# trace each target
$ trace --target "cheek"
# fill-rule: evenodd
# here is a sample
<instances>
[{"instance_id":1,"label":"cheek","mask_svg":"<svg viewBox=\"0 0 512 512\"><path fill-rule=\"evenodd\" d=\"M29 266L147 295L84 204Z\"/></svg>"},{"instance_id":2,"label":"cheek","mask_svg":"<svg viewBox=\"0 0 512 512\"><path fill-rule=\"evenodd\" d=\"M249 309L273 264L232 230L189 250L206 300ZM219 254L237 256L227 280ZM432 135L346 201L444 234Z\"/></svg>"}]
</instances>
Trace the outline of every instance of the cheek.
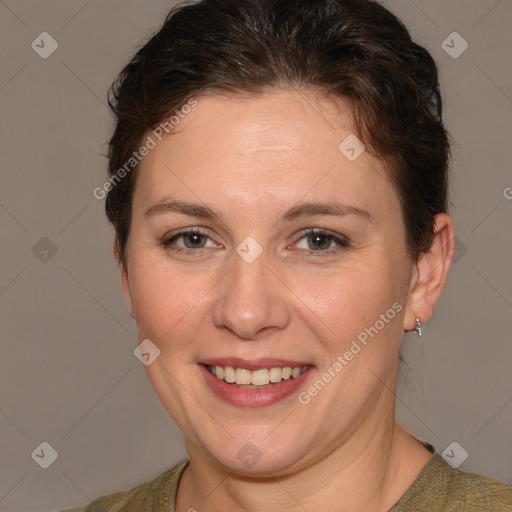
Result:
<instances>
[{"instance_id":1,"label":"cheek","mask_svg":"<svg viewBox=\"0 0 512 512\"><path fill-rule=\"evenodd\" d=\"M149 338L163 350L172 343L174 349L178 349L182 345L188 345L192 336L206 317L204 309L205 304L204 297L214 284L213 276L210 284L208 272L199 273L190 269L171 269L167 266L148 263L149 258L141 258L140 263L134 262L134 267L132 289L132 296L135 306L139 336L143 338Z\"/></svg>"},{"instance_id":2,"label":"cheek","mask_svg":"<svg viewBox=\"0 0 512 512\"><path fill-rule=\"evenodd\" d=\"M358 261L354 260L349 264L331 270L325 269L319 273L303 273L301 279L290 285L299 300L297 305L305 322L312 327L313 334L319 339L324 341L325 347L330 353L344 351L366 329L378 323L377 327L381 327L381 315L388 313L385 319L385 327L378 333L389 337L401 330L398 311L403 309L398 306L403 302L398 281L400 277L394 274L392 263L389 259L377 257Z\"/></svg>"}]
</instances>

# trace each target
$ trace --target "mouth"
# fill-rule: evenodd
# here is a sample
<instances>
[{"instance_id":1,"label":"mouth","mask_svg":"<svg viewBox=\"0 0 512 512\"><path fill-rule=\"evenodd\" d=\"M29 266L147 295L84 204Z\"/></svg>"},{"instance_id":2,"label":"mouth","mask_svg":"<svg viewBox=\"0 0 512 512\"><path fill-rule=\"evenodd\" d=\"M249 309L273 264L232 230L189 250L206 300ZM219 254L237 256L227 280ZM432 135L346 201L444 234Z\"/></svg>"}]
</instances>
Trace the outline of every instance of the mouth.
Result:
<instances>
[{"instance_id":1,"label":"mouth","mask_svg":"<svg viewBox=\"0 0 512 512\"><path fill-rule=\"evenodd\" d=\"M203 374L207 385L214 394L228 404L238 407L262 407L271 405L281 401L297 392L307 379L314 374L315 366L303 362L287 360L267 359L254 360L250 361L236 358L203 361L197 365Z\"/></svg>"},{"instance_id":2,"label":"mouth","mask_svg":"<svg viewBox=\"0 0 512 512\"><path fill-rule=\"evenodd\" d=\"M218 379L228 384L238 387L249 389L258 389L267 388L273 384L277 384L284 380L295 379L308 370L309 365L303 366L286 366L280 367L276 366L252 370L245 368L236 368L232 366L210 365L205 365L208 371Z\"/></svg>"}]
</instances>

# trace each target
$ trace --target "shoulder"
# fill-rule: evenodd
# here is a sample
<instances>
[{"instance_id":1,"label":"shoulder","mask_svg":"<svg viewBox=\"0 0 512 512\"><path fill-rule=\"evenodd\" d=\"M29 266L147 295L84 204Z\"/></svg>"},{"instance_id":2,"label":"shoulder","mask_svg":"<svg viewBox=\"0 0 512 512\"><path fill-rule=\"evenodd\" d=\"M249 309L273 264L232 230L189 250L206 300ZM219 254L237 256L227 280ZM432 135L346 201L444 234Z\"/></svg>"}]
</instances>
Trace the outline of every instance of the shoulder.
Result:
<instances>
[{"instance_id":1,"label":"shoulder","mask_svg":"<svg viewBox=\"0 0 512 512\"><path fill-rule=\"evenodd\" d=\"M169 505L173 506L178 482L182 472L188 463L188 459L184 459L169 470L163 473L153 480L140 484L134 488L98 498L88 505L84 507L80 508L67 509L59 512L150 512L160 509L154 506L165 501Z\"/></svg>"},{"instance_id":2,"label":"shoulder","mask_svg":"<svg viewBox=\"0 0 512 512\"><path fill-rule=\"evenodd\" d=\"M421 511L436 512L512 512L512 486L486 476L478 474L468 473L451 467L438 453L434 453L432 458L409 489L398 503L392 508L390 512L417 512Z\"/></svg>"},{"instance_id":3,"label":"shoulder","mask_svg":"<svg viewBox=\"0 0 512 512\"><path fill-rule=\"evenodd\" d=\"M451 496L449 502L454 502L453 510L461 510L457 506L457 502L465 506L464 510L470 512L492 511L501 512L507 512L512 511L512 486L506 484L498 480L483 475L464 472L459 470L454 470L450 467L446 470L452 472L451 477L447 478L447 491Z\"/></svg>"}]
</instances>

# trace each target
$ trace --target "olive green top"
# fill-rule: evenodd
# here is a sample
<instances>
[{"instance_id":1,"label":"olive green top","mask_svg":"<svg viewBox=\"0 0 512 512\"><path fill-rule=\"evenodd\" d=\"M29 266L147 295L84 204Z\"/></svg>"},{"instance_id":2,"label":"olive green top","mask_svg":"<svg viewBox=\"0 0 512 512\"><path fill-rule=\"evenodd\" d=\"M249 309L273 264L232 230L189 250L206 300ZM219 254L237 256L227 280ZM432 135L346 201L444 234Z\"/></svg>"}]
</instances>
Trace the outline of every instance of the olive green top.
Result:
<instances>
[{"instance_id":1,"label":"olive green top","mask_svg":"<svg viewBox=\"0 0 512 512\"><path fill-rule=\"evenodd\" d=\"M501 482L482 475L467 473L451 467L437 452L432 457L417 478L398 502L388 512L512 512L512 487ZM152 481L144 483L130 490L97 499L91 504L83 508L70 509L62 512L175 512L175 499L179 478L190 460L186 459Z\"/></svg>"}]
</instances>

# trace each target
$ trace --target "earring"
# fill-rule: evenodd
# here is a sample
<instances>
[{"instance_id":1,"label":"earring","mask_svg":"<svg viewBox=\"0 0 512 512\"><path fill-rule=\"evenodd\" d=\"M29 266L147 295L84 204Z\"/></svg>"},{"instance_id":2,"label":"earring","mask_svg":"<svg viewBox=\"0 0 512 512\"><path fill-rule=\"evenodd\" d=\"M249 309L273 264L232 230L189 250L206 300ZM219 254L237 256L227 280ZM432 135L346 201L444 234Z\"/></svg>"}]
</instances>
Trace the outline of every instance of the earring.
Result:
<instances>
[{"instance_id":1,"label":"earring","mask_svg":"<svg viewBox=\"0 0 512 512\"><path fill-rule=\"evenodd\" d=\"M422 335L422 324L419 317L415 319L415 324L414 333L415 331L420 338Z\"/></svg>"},{"instance_id":2,"label":"earring","mask_svg":"<svg viewBox=\"0 0 512 512\"><path fill-rule=\"evenodd\" d=\"M136 320L132 312L130 310L130 316L133 322L136 323Z\"/></svg>"}]
</instances>

